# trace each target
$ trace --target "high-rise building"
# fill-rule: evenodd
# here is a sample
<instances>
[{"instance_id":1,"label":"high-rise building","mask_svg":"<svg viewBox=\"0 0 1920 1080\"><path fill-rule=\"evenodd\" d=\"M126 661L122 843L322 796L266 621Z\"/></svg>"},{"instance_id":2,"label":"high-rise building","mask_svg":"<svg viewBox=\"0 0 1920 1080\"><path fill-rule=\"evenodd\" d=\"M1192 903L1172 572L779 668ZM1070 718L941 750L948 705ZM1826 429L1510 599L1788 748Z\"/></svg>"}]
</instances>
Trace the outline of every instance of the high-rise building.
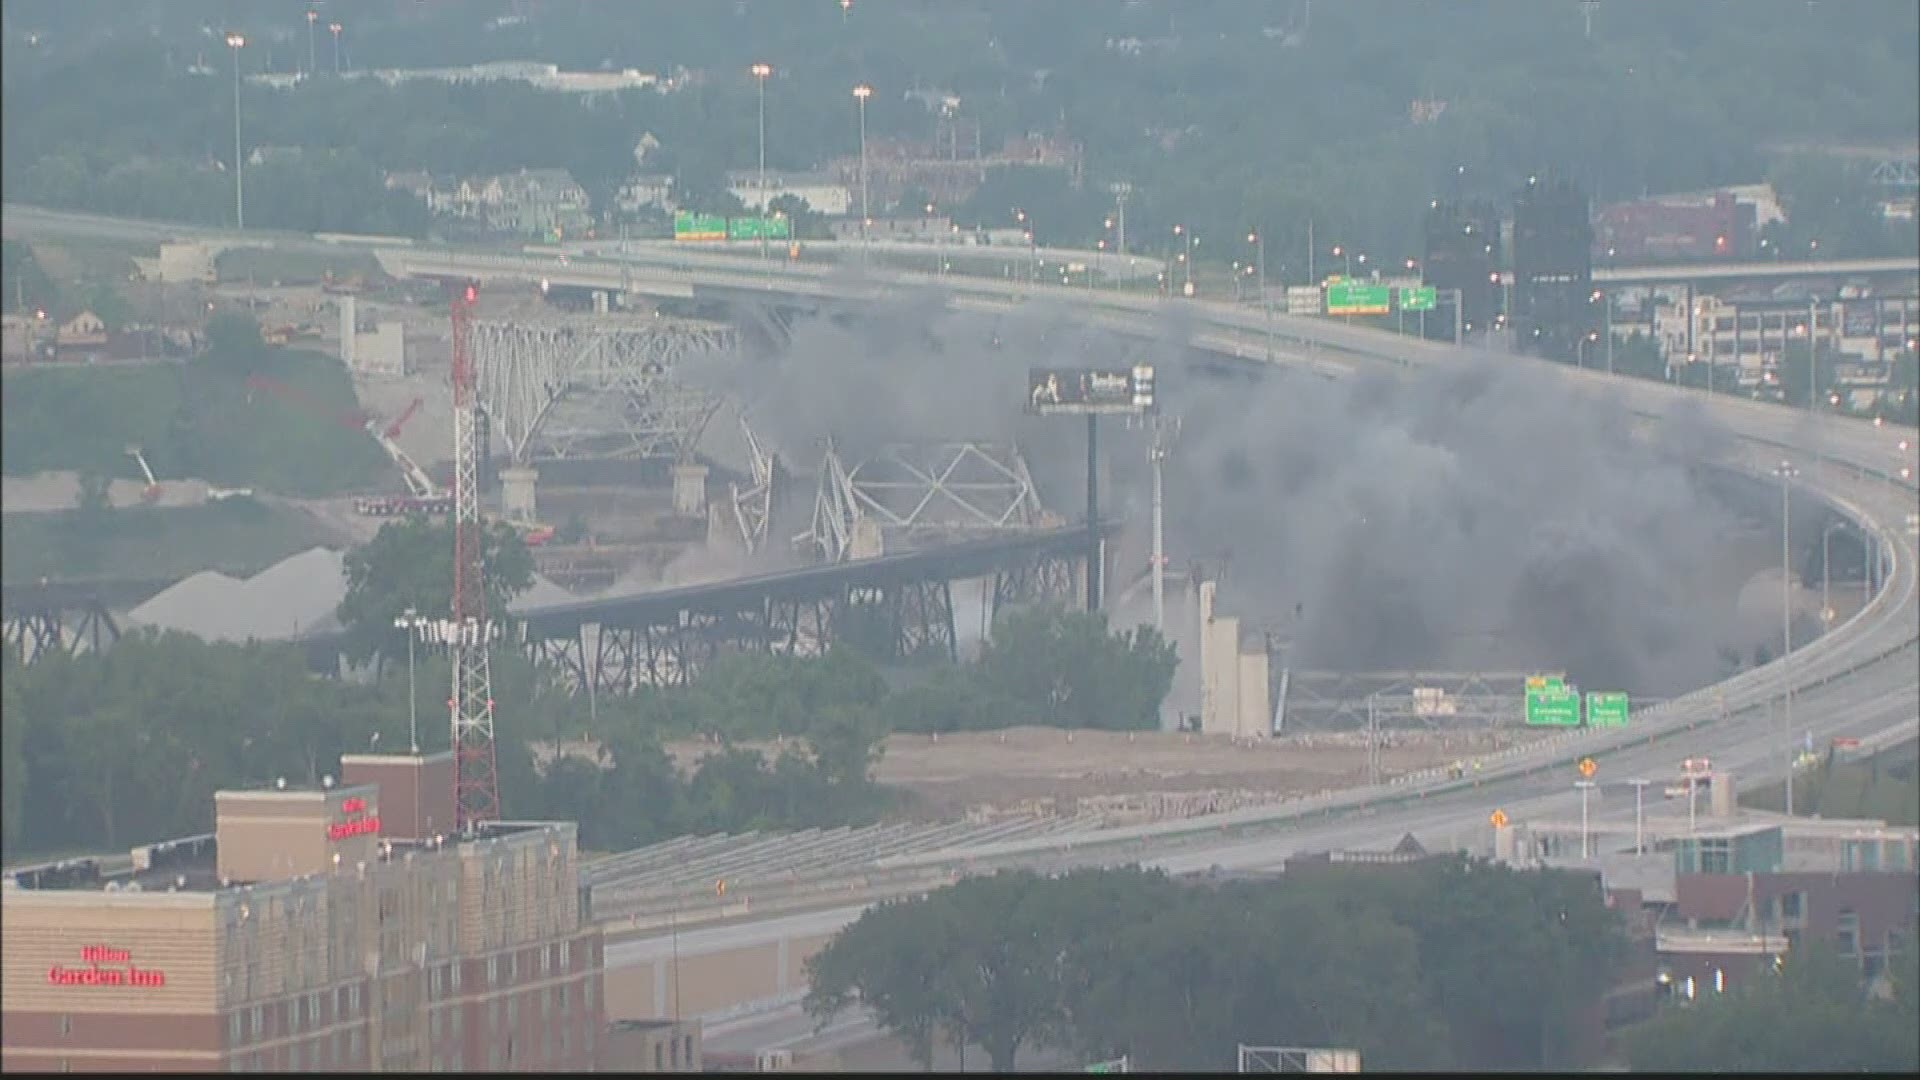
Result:
<instances>
[{"instance_id":1,"label":"high-rise building","mask_svg":"<svg viewBox=\"0 0 1920 1080\"><path fill-rule=\"evenodd\" d=\"M0 887L0 931L4 932L0 1059L6 1070L217 1071L555 1071L594 1068L604 1031L603 942L578 882L575 824L567 822L487 822L456 836L452 755L343 756L341 782L316 788L218 792L214 833L137 848L129 858L81 858L10 872Z\"/></svg>"},{"instance_id":2,"label":"high-rise building","mask_svg":"<svg viewBox=\"0 0 1920 1080\"><path fill-rule=\"evenodd\" d=\"M1462 331L1469 332L1487 329L1500 309L1501 291L1499 272L1501 253L1499 217L1491 204L1436 201L1430 204L1425 223L1424 283L1440 291L1457 290L1461 300ZM1434 320L1430 332L1437 337L1451 337L1451 326L1442 325L1443 320Z\"/></svg>"},{"instance_id":3,"label":"high-rise building","mask_svg":"<svg viewBox=\"0 0 1920 1080\"><path fill-rule=\"evenodd\" d=\"M1592 280L1592 229L1588 197L1577 185L1565 180L1546 181L1532 176L1515 196L1513 220L1513 301L1509 319L1517 344L1526 351L1571 362L1597 342L1605 311L1597 300Z\"/></svg>"}]
</instances>

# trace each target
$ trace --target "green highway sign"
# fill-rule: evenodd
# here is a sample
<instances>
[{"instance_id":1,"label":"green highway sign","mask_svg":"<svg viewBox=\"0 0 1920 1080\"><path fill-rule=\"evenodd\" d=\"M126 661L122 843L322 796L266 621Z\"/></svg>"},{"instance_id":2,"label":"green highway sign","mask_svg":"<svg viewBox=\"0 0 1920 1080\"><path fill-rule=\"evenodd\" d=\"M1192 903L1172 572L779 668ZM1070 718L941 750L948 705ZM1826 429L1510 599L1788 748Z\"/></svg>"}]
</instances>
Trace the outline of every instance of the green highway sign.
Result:
<instances>
[{"instance_id":1,"label":"green highway sign","mask_svg":"<svg viewBox=\"0 0 1920 1080\"><path fill-rule=\"evenodd\" d=\"M1433 287L1417 287L1398 290L1401 309L1408 312L1420 312L1434 310L1437 304L1437 290Z\"/></svg>"},{"instance_id":2,"label":"green highway sign","mask_svg":"<svg viewBox=\"0 0 1920 1080\"><path fill-rule=\"evenodd\" d=\"M1544 686L1538 689L1529 687L1525 695L1525 723L1529 726L1557 726L1578 727L1581 720L1580 698L1577 691L1562 685L1556 686Z\"/></svg>"},{"instance_id":3,"label":"green highway sign","mask_svg":"<svg viewBox=\"0 0 1920 1080\"><path fill-rule=\"evenodd\" d=\"M728 233L728 222L724 216L697 213L686 211L676 211L674 219L674 240L679 241L705 241L726 240Z\"/></svg>"},{"instance_id":4,"label":"green highway sign","mask_svg":"<svg viewBox=\"0 0 1920 1080\"><path fill-rule=\"evenodd\" d=\"M1621 692L1595 692L1586 695L1586 722L1589 727L1623 727L1628 725L1630 711L1628 694Z\"/></svg>"},{"instance_id":5,"label":"green highway sign","mask_svg":"<svg viewBox=\"0 0 1920 1080\"><path fill-rule=\"evenodd\" d=\"M727 239L732 240L741 240L760 239L764 234L763 219L751 217L736 217L727 220Z\"/></svg>"},{"instance_id":6,"label":"green highway sign","mask_svg":"<svg viewBox=\"0 0 1920 1080\"><path fill-rule=\"evenodd\" d=\"M1330 315L1363 315L1386 314L1391 311L1391 288L1387 286L1342 282L1328 285L1326 311Z\"/></svg>"}]
</instances>

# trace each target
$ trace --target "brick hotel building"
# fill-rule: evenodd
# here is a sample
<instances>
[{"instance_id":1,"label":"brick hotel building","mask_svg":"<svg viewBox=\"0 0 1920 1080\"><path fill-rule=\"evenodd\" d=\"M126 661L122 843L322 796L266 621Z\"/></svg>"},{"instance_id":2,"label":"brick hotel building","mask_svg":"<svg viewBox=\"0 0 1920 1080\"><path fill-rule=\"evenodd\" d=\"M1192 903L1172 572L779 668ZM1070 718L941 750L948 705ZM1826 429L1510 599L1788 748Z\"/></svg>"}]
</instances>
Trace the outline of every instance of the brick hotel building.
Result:
<instances>
[{"instance_id":1,"label":"brick hotel building","mask_svg":"<svg viewBox=\"0 0 1920 1080\"><path fill-rule=\"evenodd\" d=\"M605 1030L602 940L578 883L575 824L559 822L495 823L456 837L447 831L454 817L452 756L345 755L340 783L319 789L218 792L215 833L134 849L129 867L110 859L76 859L8 872L0 891L0 1066L9 1071L535 1071L592 1069Z\"/></svg>"}]
</instances>

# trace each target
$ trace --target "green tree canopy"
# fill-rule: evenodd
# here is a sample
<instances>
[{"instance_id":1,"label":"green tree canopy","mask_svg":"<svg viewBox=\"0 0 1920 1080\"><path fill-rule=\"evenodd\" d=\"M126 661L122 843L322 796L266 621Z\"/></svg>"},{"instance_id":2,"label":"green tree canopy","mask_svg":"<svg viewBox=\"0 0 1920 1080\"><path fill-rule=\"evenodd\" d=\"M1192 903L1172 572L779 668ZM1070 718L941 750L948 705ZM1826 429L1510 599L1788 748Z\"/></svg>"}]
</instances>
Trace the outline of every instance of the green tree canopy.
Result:
<instances>
[{"instance_id":1,"label":"green tree canopy","mask_svg":"<svg viewBox=\"0 0 1920 1080\"><path fill-rule=\"evenodd\" d=\"M428 618L442 617L451 610L453 571L453 535L451 522L418 516L384 524L373 540L349 552L344 560L349 586L337 612L348 633L347 654L359 662L376 654L405 655L405 639L393 624L409 608ZM507 601L532 586L533 558L513 527L497 522L482 532L482 561L490 617L503 619Z\"/></svg>"}]
</instances>

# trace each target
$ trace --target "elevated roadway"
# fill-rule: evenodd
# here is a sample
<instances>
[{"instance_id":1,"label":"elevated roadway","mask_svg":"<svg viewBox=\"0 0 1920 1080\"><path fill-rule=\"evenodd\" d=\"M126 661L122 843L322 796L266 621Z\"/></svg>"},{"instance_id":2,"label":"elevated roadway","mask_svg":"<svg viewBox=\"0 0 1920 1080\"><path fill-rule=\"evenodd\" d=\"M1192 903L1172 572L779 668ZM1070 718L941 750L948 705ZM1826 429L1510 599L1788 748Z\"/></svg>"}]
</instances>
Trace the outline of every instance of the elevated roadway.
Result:
<instances>
[{"instance_id":1,"label":"elevated roadway","mask_svg":"<svg viewBox=\"0 0 1920 1080\"><path fill-rule=\"evenodd\" d=\"M1656 422L1684 423L1688 404L1740 439L1745 466L1759 473L1784 460L1799 468L1799 483L1862 524L1875 540L1883 563L1883 588L1863 610L1824 636L1781 659L1642 713L1630 730L1580 732L1490 763L1475 782L1420 775L1391 785L1165 825L1104 832L1100 841L1014 846L992 855L969 851L968 871L999 864L1045 866L1146 862L1172 870L1272 868L1298 850L1386 845L1405 832L1472 838L1496 807L1517 819L1564 815L1577 805L1566 765L1587 754L1600 759L1603 777L1664 776L1685 756L1711 756L1750 783L1784 773L1794 745L1811 732L1816 742L1837 735L1865 738L1920 726L1920 606L1916 606L1916 545L1908 521L1917 508L1915 451L1897 451L1898 434L1866 423L1590 371L1555 367L1554 374L1618 397ZM1079 310L1089 321L1140 334L1163 303L1155 298L990 280L879 272L857 277L840 270L790 265L750 270L731 257L672 252L618 266L576 263L568 268L599 288L643 278L691 295L701 288L759 288L771 295L822 296L849 302L870 300L905 287L951 289L961 306L999 307L1036 300ZM1462 349L1317 319L1297 318L1202 301L1178 301L1195 323L1194 346L1252 361L1312 365L1329 376L1369 365L1412 367L1462 362ZM554 262L522 257L403 249L381 253L406 272L518 279L542 275ZM791 928L781 917L717 928L692 956L788 940ZM1788 731L1768 706L1791 689L1795 696L1795 728ZM642 941L610 946L609 966L637 960ZM816 939L827 916L815 914L805 936ZM765 1012L770 1018L795 1008L789 1001ZM117 225L87 222L96 235ZM680 961L691 955L681 934Z\"/></svg>"}]
</instances>

